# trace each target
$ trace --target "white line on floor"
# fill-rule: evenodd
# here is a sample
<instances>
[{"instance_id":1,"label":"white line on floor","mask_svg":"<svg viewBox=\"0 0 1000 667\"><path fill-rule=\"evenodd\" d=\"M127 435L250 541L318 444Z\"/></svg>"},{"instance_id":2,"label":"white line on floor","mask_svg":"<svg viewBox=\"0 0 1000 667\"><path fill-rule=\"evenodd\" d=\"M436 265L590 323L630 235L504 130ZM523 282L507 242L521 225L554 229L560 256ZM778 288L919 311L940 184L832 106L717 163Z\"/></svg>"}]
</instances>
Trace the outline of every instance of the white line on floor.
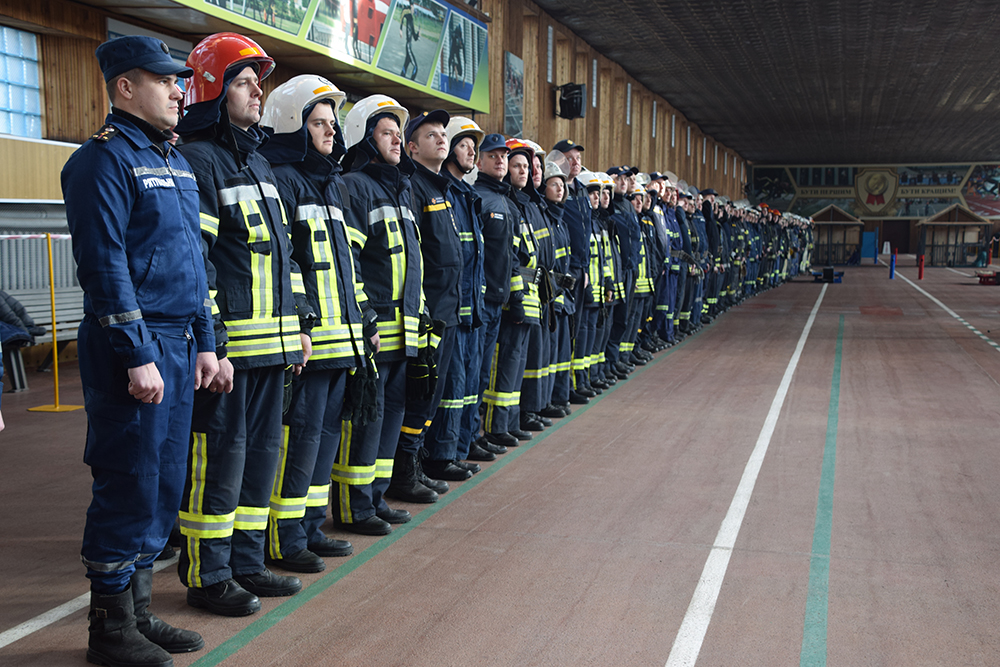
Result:
<instances>
[{"instance_id":1,"label":"white line on floor","mask_svg":"<svg viewBox=\"0 0 1000 667\"><path fill-rule=\"evenodd\" d=\"M897 271L896 275L933 302L968 329L999 352L1000 350L1000 345L984 334L934 296Z\"/></svg>"},{"instance_id":2,"label":"white line on floor","mask_svg":"<svg viewBox=\"0 0 1000 667\"><path fill-rule=\"evenodd\" d=\"M5 647L20 639L46 627L78 611L87 608L90 602L90 593L88 592L37 616L19 625L0 633L0 649ZM178 559L176 556L167 560L155 562L153 568L154 573L172 565L176 565Z\"/></svg>"},{"instance_id":3,"label":"white line on floor","mask_svg":"<svg viewBox=\"0 0 1000 667\"><path fill-rule=\"evenodd\" d=\"M804 328L789 362L725 518L722 523L666 663L666 667L693 667L699 655L740 529L761 467L792 379L803 349L829 284L824 284Z\"/></svg>"},{"instance_id":4,"label":"white line on floor","mask_svg":"<svg viewBox=\"0 0 1000 667\"><path fill-rule=\"evenodd\" d=\"M959 275L966 277L975 277L971 274L968 274L946 266L947 270L948 270Z\"/></svg>"}]
</instances>

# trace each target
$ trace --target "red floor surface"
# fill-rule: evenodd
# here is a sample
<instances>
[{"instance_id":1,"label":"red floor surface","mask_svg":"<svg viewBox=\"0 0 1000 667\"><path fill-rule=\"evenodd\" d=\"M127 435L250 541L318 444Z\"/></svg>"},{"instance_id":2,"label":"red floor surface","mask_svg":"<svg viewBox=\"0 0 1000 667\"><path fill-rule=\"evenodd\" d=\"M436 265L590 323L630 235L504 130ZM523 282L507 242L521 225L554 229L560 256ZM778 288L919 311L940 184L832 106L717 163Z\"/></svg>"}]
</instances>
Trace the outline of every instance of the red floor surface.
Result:
<instances>
[{"instance_id":1,"label":"red floor surface","mask_svg":"<svg viewBox=\"0 0 1000 667\"><path fill-rule=\"evenodd\" d=\"M203 632L207 649L175 658L176 665L664 665L774 397L822 285L801 279L750 299L538 438L498 460L430 506L408 506L416 520L384 539L353 537L355 556L327 560L328 571L303 577L307 590L294 598L264 600L264 611L250 618L226 619L188 608L173 567L156 574L154 608L164 619ZM826 600L826 662L831 665L1000 665L1000 570L1000 449L997 445L999 368L1000 287L979 286L971 269L928 268L923 282L903 259L894 281L883 266L848 267L842 283L828 286L770 440L697 661L700 666L798 666L804 635L815 629L805 617L823 455L827 437L838 332L843 319L828 587L811 592ZM32 392L2 398L8 429L0 435L4 529L0 535L0 633L87 592L78 553L90 477L82 460L85 414L28 413L26 407L52 401L50 375L31 375ZM81 610L6 645L0 634L0 665L84 665L87 613ZM76 368L63 368L62 401L82 403ZM964 320L959 321L903 279L908 278Z\"/></svg>"}]
</instances>

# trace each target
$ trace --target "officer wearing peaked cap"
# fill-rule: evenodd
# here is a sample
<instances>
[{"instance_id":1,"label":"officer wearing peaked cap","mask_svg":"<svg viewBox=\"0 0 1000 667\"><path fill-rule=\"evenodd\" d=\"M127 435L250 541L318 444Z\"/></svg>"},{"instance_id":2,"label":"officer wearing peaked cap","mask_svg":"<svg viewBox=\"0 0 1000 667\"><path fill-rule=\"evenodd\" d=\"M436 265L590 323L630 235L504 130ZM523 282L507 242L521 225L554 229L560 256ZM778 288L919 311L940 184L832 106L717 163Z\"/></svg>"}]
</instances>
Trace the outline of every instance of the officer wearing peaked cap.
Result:
<instances>
[{"instance_id":1,"label":"officer wearing peaked cap","mask_svg":"<svg viewBox=\"0 0 1000 667\"><path fill-rule=\"evenodd\" d=\"M78 337L81 376L89 422L85 458L94 478L92 502L88 510L81 554L91 585L90 624L87 660L106 665L173 665L169 653L202 649L204 642L196 632L174 629L149 612L153 562L164 546L181 504L194 386L208 387L218 370L198 224L198 192L192 167L167 141L178 118L178 76L191 77L192 70L174 62L160 39L129 35L102 44L96 51L113 106L104 127L70 157L62 172L62 185L80 283L85 293L83 318Z\"/></svg>"}]
</instances>

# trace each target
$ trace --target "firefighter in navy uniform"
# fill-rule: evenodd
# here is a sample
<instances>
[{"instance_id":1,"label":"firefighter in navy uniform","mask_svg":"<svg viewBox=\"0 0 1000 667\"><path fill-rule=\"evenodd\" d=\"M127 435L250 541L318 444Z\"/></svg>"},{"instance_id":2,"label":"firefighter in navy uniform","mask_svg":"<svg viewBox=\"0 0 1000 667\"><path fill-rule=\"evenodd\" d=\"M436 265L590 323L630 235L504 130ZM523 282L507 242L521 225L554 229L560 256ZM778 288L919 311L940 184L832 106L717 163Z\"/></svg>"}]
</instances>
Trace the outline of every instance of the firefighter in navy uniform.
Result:
<instances>
[{"instance_id":1,"label":"firefighter in navy uniform","mask_svg":"<svg viewBox=\"0 0 1000 667\"><path fill-rule=\"evenodd\" d=\"M443 451L454 451L456 460L488 461L507 451L505 447L495 445L478 436L478 412L475 408L479 397L479 370L483 364L480 340L485 316L483 296L487 288L484 270L484 241L480 215L483 202L473 186L463 178L475 168L485 134L472 118L452 116L446 129L451 149L441 172L451 181L455 203L453 207L462 244L463 260L459 320L452 362L447 376L442 379L445 384L443 397L428 433L428 441Z\"/></svg>"},{"instance_id":2,"label":"firefighter in navy uniform","mask_svg":"<svg viewBox=\"0 0 1000 667\"><path fill-rule=\"evenodd\" d=\"M454 195L451 191L451 181L440 172L450 150L445 129L451 118L445 110L437 109L414 116L406 126L404 140L413 165L411 205L420 233L420 244L424 267L423 287L427 307L431 317L444 323L440 341L434 353L437 375L442 380L447 374L451 363L459 318L461 295L462 247L454 209ZM417 481L418 453L424 445L426 432L431 423L444 391L444 382L436 382L433 394L426 397L407 396L405 414L396 451L392 494L401 500L424 503L437 501L437 494ZM429 457L418 467L434 480L462 481L479 471L479 466L469 470L455 458L454 451L445 452L432 447L426 450Z\"/></svg>"},{"instance_id":3,"label":"firefighter in navy uniform","mask_svg":"<svg viewBox=\"0 0 1000 667\"><path fill-rule=\"evenodd\" d=\"M251 39L232 33L218 33L201 40L187 60L195 72L185 98L187 113L175 129L182 139L181 151L193 166L200 192L200 219L210 295L213 299L221 377L232 376L232 393L203 390L196 393L187 479L180 516L183 540L178 574L188 589L188 604L222 615L239 616L254 613L261 607L257 596L288 596L302 589L298 578L274 575L264 565L265 534L271 494L282 435L282 404L287 368L301 369L310 347L307 333L315 316L308 308L301 278L291 258L285 216L270 166L256 150L267 137L259 129L261 91L257 83L273 70L273 60Z\"/></svg>"},{"instance_id":4,"label":"firefighter in navy uniform","mask_svg":"<svg viewBox=\"0 0 1000 667\"><path fill-rule=\"evenodd\" d=\"M359 534L380 535L391 533L391 525L411 520L409 512L388 508L383 496L391 481L395 453L404 418L407 393L413 393L421 374L426 383L420 393L434 390L430 383L432 362L426 357L431 336L427 329L422 285L423 269L418 229L410 205L410 177L415 166L402 149L402 133L410 116L407 110L385 95L372 95L357 102L345 118L345 137L348 153L343 163L348 171L344 177L350 196L350 206L345 210L353 251L359 262L364 293L376 313L380 345L374 361L378 373L376 419L363 425L344 420L341 447L334 465L333 480L337 486L333 503L335 522L343 528Z\"/></svg>"},{"instance_id":5,"label":"firefighter in navy uniform","mask_svg":"<svg viewBox=\"0 0 1000 667\"><path fill-rule=\"evenodd\" d=\"M369 307L361 288L343 213L346 191L339 162L346 152L337 113L346 96L331 81L316 75L298 75L275 89L265 104L261 124L271 138L260 151L270 161L291 230L292 256L301 272L310 310L318 316L311 332L312 353L304 372L293 378L291 402L283 419L284 429L280 462L274 482L268 528L269 558L285 569L298 572L318 572L326 568L322 557L345 556L353 552L350 542L331 539L321 532L329 499L333 461L338 450L348 377L359 381L370 365L365 342L372 349L377 330L374 311Z\"/></svg>"},{"instance_id":6,"label":"firefighter in navy uniform","mask_svg":"<svg viewBox=\"0 0 1000 667\"><path fill-rule=\"evenodd\" d=\"M509 169L504 182L512 189L513 209L510 221L512 233L511 251L515 259L510 280L510 296L503 310L496 347L491 350L484 350L484 364L490 358L489 382L483 398L487 406L483 427L488 440L508 446L500 434L506 434L520 440L530 439L532 434L520 428L520 389L527 361L527 346L530 326L540 326L540 302L538 297L536 248L532 228L525 215L540 214L526 193L518 192L523 189L534 191L530 178L533 149L519 140L512 139L507 141L509 151Z\"/></svg>"},{"instance_id":7,"label":"firefighter in navy uniform","mask_svg":"<svg viewBox=\"0 0 1000 667\"><path fill-rule=\"evenodd\" d=\"M524 139L513 139L508 142L512 155L525 150L529 159L529 181L520 188L513 180L517 174L509 172L508 177L515 188L515 196L526 223L535 252L535 267L540 271L533 287L539 302L539 315L537 320L529 320L528 335L524 350L525 364L520 385L519 408L519 427L523 432L540 431L553 423L550 417L538 414L546 408L551 399L550 376L550 339L548 327L548 309L551 290L547 289L543 302L540 287L550 285L548 271L555 265L555 250L547 213L548 203L538 189L543 180L544 170L539 154L542 149L536 142Z\"/></svg>"},{"instance_id":8,"label":"firefighter in navy uniform","mask_svg":"<svg viewBox=\"0 0 1000 667\"><path fill-rule=\"evenodd\" d=\"M191 77L192 71L173 62L164 43L151 37L127 36L104 43L96 51L113 107L104 127L70 157L61 175L79 282L84 291L84 317L79 329L80 370L88 419L85 459L93 474L93 499L88 510L81 555L91 582L90 625L87 660L104 665L173 665L169 654L201 649L205 643L197 633L173 628L149 612L153 561L164 547L182 499L194 386L208 386L218 371L205 272L198 232L198 191L192 167L167 141L178 118L178 76Z\"/></svg>"},{"instance_id":9,"label":"firefighter in navy uniform","mask_svg":"<svg viewBox=\"0 0 1000 667\"><path fill-rule=\"evenodd\" d=\"M483 327L480 332L479 345L481 364L479 371L479 388L476 401L464 408L473 426L472 433L478 432L480 422L479 407L485 400L486 392L490 383L492 364L503 315L503 307L511 297L511 290L516 274L518 287L522 285L514 252L514 230L519 227L520 216L510 185L502 180L507 176L509 150L503 135L496 133L485 136L480 147L475 190L482 200L480 217L485 249L491 260L484 263L485 282ZM504 431L491 432L484 428L484 440L495 447L502 448L519 445L517 438Z\"/></svg>"}]
</instances>

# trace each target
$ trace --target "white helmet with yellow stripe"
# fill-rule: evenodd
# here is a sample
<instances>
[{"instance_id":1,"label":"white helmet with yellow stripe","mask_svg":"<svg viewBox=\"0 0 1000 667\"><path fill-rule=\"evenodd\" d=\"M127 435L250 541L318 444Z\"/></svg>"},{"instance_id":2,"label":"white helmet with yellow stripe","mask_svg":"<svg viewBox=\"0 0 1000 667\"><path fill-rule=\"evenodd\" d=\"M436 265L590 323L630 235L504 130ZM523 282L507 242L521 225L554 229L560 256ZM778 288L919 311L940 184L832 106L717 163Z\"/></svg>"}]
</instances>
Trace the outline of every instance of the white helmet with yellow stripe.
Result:
<instances>
[{"instance_id":1,"label":"white helmet with yellow stripe","mask_svg":"<svg viewBox=\"0 0 1000 667\"><path fill-rule=\"evenodd\" d=\"M365 138L367 126L369 119L377 115L385 113L392 113L399 120L400 132L404 130L409 119L409 112L394 99L384 95L376 94L363 99L356 103L350 110L345 118L344 129L346 146L350 148L356 145Z\"/></svg>"}]
</instances>

